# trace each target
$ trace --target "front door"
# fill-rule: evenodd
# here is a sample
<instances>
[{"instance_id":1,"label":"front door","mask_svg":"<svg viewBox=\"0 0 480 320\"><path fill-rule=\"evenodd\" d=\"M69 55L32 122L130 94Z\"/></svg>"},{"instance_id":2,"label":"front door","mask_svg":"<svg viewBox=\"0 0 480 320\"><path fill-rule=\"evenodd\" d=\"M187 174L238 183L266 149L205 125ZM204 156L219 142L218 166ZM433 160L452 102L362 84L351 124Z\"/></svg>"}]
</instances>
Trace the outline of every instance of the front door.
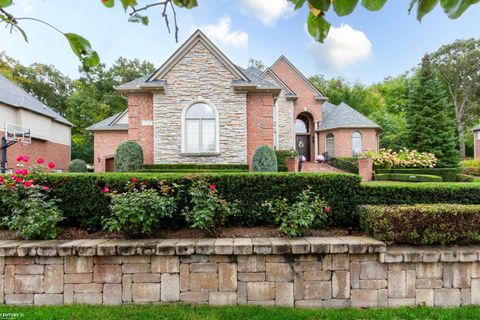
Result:
<instances>
[{"instance_id":1,"label":"front door","mask_svg":"<svg viewBox=\"0 0 480 320\"><path fill-rule=\"evenodd\" d=\"M114 158L108 158L104 161L106 161L105 166L106 166L105 171L108 172L114 172Z\"/></svg>"},{"instance_id":2,"label":"front door","mask_svg":"<svg viewBox=\"0 0 480 320\"><path fill-rule=\"evenodd\" d=\"M310 162L310 152L309 135L296 135L296 149L300 155L304 156L308 162L309 160Z\"/></svg>"}]
</instances>

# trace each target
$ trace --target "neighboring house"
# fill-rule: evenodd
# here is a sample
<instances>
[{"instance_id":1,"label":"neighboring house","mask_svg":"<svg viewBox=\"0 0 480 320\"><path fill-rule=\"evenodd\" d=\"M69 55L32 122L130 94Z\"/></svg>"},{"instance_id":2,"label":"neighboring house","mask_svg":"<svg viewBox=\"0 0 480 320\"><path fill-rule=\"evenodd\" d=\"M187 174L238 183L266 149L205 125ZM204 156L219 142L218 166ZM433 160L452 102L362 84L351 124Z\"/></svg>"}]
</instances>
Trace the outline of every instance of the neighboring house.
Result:
<instances>
[{"instance_id":1,"label":"neighboring house","mask_svg":"<svg viewBox=\"0 0 480 320\"><path fill-rule=\"evenodd\" d=\"M29 128L31 130L32 144L27 144L17 143L9 147L7 155L8 167L12 169L16 166L16 157L19 155L27 155L34 161L39 158L43 158L47 161L53 161L58 169L66 170L71 157L71 130L72 124L62 116L46 106L30 94L10 81L2 75L0 75L0 133L3 137L5 123L10 123Z\"/></svg>"},{"instance_id":2,"label":"neighboring house","mask_svg":"<svg viewBox=\"0 0 480 320\"><path fill-rule=\"evenodd\" d=\"M480 125L477 126L473 128L474 140L474 159L479 159L480 161Z\"/></svg>"},{"instance_id":3,"label":"neighboring house","mask_svg":"<svg viewBox=\"0 0 480 320\"><path fill-rule=\"evenodd\" d=\"M124 140L134 140L143 145L145 164L180 163L251 163L254 151L260 145L269 145L277 149L298 149L309 161L313 161L316 155L327 152L332 156L350 157L366 150L377 150L380 127L345 104L338 106L326 102L327 98L322 95L295 66L282 55L271 67L264 71L253 68L244 69L232 63L202 32L197 30L156 72L115 88L128 99L128 109L90 127L94 134L94 158L96 171L110 171L113 167L115 148Z\"/></svg>"}]
</instances>

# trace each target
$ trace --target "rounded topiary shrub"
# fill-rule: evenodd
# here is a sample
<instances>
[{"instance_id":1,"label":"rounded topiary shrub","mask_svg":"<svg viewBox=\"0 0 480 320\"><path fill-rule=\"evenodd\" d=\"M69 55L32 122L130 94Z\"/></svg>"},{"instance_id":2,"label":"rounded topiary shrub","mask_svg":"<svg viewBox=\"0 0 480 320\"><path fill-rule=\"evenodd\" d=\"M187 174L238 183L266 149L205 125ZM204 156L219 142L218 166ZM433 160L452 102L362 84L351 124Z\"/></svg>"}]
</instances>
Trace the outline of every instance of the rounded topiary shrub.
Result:
<instances>
[{"instance_id":1,"label":"rounded topiary shrub","mask_svg":"<svg viewBox=\"0 0 480 320\"><path fill-rule=\"evenodd\" d=\"M278 170L277 158L274 150L270 147L266 145L262 145L257 148L253 157L252 164L252 168L254 172L277 172Z\"/></svg>"},{"instance_id":2,"label":"rounded topiary shrub","mask_svg":"<svg viewBox=\"0 0 480 320\"><path fill-rule=\"evenodd\" d=\"M115 171L120 172L127 172L138 171L142 168L144 160L142 147L136 142L132 141L125 141L118 145L115 155Z\"/></svg>"},{"instance_id":3,"label":"rounded topiary shrub","mask_svg":"<svg viewBox=\"0 0 480 320\"><path fill-rule=\"evenodd\" d=\"M84 160L78 159L73 159L68 165L68 171L71 172L88 172L88 168L86 163Z\"/></svg>"}]
</instances>

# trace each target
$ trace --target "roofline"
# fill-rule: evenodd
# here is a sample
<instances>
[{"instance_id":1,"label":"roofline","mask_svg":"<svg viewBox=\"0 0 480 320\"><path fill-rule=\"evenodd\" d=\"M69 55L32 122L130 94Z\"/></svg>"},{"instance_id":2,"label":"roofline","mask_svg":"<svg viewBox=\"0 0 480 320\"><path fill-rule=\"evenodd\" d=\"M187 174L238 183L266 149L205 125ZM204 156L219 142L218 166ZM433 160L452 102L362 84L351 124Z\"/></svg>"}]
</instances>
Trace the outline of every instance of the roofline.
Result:
<instances>
[{"instance_id":1,"label":"roofline","mask_svg":"<svg viewBox=\"0 0 480 320\"><path fill-rule=\"evenodd\" d=\"M197 29L170 57L163 63L161 67L156 70L145 82L148 82L159 77L161 77L171 69L184 55L187 52L199 41L203 41L208 50L222 62L232 73L236 75L243 80L249 81L248 77L235 66L222 51L218 49L208 37L199 29Z\"/></svg>"},{"instance_id":2,"label":"roofline","mask_svg":"<svg viewBox=\"0 0 480 320\"><path fill-rule=\"evenodd\" d=\"M279 61L283 59L296 73L300 75L300 76L320 97L324 97L322 93L304 76L302 72L301 72L283 55L282 55L271 65L273 66L269 67L273 69L279 62Z\"/></svg>"},{"instance_id":3,"label":"roofline","mask_svg":"<svg viewBox=\"0 0 480 320\"><path fill-rule=\"evenodd\" d=\"M128 127L126 128L96 128L92 128L92 126L87 128L84 130L91 131L123 131L128 131Z\"/></svg>"},{"instance_id":4,"label":"roofline","mask_svg":"<svg viewBox=\"0 0 480 320\"><path fill-rule=\"evenodd\" d=\"M113 125L114 124L122 117L123 117L124 114L128 112L128 108L127 107L124 111L119 113L109 124L109 126Z\"/></svg>"},{"instance_id":5,"label":"roofline","mask_svg":"<svg viewBox=\"0 0 480 320\"><path fill-rule=\"evenodd\" d=\"M324 129L316 129L315 132L322 132L331 130L342 129L375 129L380 131L384 131L384 129L382 127L378 126L335 126L337 127L333 127Z\"/></svg>"},{"instance_id":6,"label":"roofline","mask_svg":"<svg viewBox=\"0 0 480 320\"><path fill-rule=\"evenodd\" d=\"M26 107L17 105L13 105L3 101L0 101L0 103L4 104L11 107L16 108L22 109L36 114L44 116L54 121L59 123L70 127L73 127L76 126L66 119L67 122L60 120L59 119L41 112L36 111ZM54 113L55 111L50 108Z\"/></svg>"},{"instance_id":7,"label":"roofline","mask_svg":"<svg viewBox=\"0 0 480 320\"><path fill-rule=\"evenodd\" d=\"M288 85L283 82L273 70L269 67L262 72L260 76L263 78L264 75L268 73L273 77L276 82L282 86L294 96L297 96L295 92L290 87L289 89Z\"/></svg>"}]
</instances>

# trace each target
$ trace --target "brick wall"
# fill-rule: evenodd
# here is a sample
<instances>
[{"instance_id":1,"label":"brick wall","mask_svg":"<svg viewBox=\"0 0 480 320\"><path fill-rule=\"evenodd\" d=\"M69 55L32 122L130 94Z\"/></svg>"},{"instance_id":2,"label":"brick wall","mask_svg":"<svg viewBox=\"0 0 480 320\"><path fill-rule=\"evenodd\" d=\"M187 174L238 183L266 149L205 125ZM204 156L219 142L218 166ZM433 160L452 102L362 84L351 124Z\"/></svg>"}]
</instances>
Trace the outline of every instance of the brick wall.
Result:
<instances>
[{"instance_id":1,"label":"brick wall","mask_svg":"<svg viewBox=\"0 0 480 320\"><path fill-rule=\"evenodd\" d=\"M478 132L474 132L474 138L475 148L475 153L474 158L476 159L480 159L480 139L478 135L480 134L480 131L476 131Z\"/></svg>"},{"instance_id":2,"label":"brick wall","mask_svg":"<svg viewBox=\"0 0 480 320\"><path fill-rule=\"evenodd\" d=\"M95 172L104 172L106 168L105 167L105 160L114 156L117 147L122 141L127 141L129 137L128 130L122 131L96 131L94 135L94 162Z\"/></svg>"},{"instance_id":3,"label":"brick wall","mask_svg":"<svg viewBox=\"0 0 480 320\"><path fill-rule=\"evenodd\" d=\"M383 243L367 238L343 238L272 239L171 239L155 242L135 241L81 240L59 243L32 243L19 247L23 243L1 244L0 253L0 303L10 305L31 305L94 304L117 305L125 303L147 303L170 302L205 303L212 305L229 305L244 304L331 308L336 307L389 307L421 305L450 307L480 303L480 265L477 246L452 248L442 247L386 247Z\"/></svg>"},{"instance_id":4,"label":"brick wall","mask_svg":"<svg viewBox=\"0 0 480 320\"><path fill-rule=\"evenodd\" d=\"M142 147L144 155L144 164L153 164L154 162L153 114L153 99L152 94L137 94L128 96L128 120L129 126L128 135L128 139L139 143Z\"/></svg>"},{"instance_id":5,"label":"brick wall","mask_svg":"<svg viewBox=\"0 0 480 320\"><path fill-rule=\"evenodd\" d=\"M250 166L254 154L257 147L261 145L267 145L273 147L273 95L247 95L247 155L248 163Z\"/></svg>"},{"instance_id":6,"label":"brick wall","mask_svg":"<svg viewBox=\"0 0 480 320\"><path fill-rule=\"evenodd\" d=\"M57 169L66 170L71 159L71 147L67 145L36 139L32 139L32 144L29 145L25 145L18 143L8 148L7 155L7 159L9 168L15 168L17 163L16 160L17 156L22 155L28 155L32 161L36 161L36 159L41 158L45 159L48 162L53 161L55 164ZM0 132L0 136L4 136L4 132Z\"/></svg>"},{"instance_id":7,"label":"brick wall","mask_svg":"<svg viewBox=\"0 0 480 320\"><path fill-rule=\"evenodd\" d=\"M319 153L321 154L325 152L325 147L326 135L331 132L335 138L335 157L352 157L352 136L353 132L358 131L362 134L362 151L378 150L377 135L377 131L374 129L335 129L333 130L321 132L318 134L319 138Z\"/></svg>"}]
</instances>

